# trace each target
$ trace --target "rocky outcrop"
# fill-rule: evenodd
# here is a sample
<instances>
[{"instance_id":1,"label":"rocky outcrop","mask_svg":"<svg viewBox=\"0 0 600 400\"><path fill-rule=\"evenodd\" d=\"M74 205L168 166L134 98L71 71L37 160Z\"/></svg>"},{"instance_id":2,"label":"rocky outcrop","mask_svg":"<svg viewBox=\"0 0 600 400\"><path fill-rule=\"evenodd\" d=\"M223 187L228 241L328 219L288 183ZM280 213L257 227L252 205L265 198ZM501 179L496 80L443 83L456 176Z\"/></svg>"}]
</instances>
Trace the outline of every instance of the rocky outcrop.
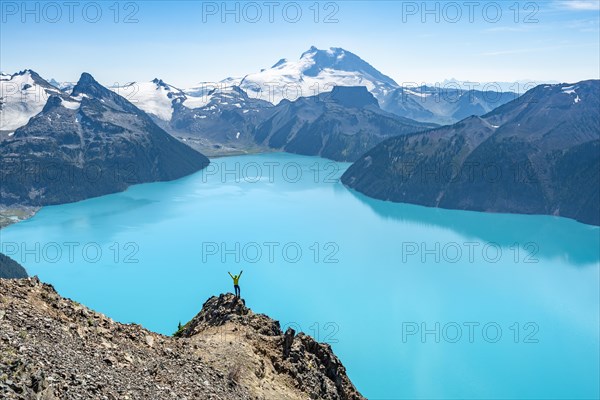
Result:
<instances>
[{"instance_id":1,"label":"rocky outcrop","mask_svg":"<svg viewBox=\"0 0 600 400\"><path fill-rule=\"evenodd\" d=\"M359 399L363 398L350 381L341 362L335 355L328 344L319 343L309 336L302 333L297 334L290 328L283 334L279 322L263 314L256 314L246 307L243 299L238 299L230 294L223 294L218 297L212 297L202 306L202 311L180 330L175 336L192 338L215 331L235 333L236 337L243 336L246 342L259 357L257 371L265 371L262 362L266 359L273 373L283 375L290 379L294 387L305 393L312 399ZM245 360L250 360L253 358L250 354Z\"/></svg>"},{"instance_id":2,"label":"rocky outcrop","mask_svg":"<svg viewBox=\"0 0 600 400\"><path fill-rule=\"evenodd\" d=\"M210 298L199 313L173 337L160 335L133 324L120 324L73 301L60 297L51 286L40 282L37 278L0 281L0 399L283 399L363 399L346 376L344 367L328 345L322 344L303 334L296 335L291 329L283 335L278 322L264 315L254 313L231 294Z\"/></svg>"}]
</instances>

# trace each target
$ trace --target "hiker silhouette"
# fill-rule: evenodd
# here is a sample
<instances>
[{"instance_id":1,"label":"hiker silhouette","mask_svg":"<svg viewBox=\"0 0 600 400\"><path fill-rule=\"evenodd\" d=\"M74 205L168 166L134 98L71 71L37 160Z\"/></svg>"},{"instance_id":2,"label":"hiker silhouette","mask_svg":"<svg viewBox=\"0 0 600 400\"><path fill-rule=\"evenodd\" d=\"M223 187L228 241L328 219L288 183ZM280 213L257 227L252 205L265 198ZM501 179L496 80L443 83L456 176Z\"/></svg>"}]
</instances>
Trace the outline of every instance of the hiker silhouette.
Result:
<instances>
[{"instance_id":1,"label":"hiker silhouette","mask_svg":"<svg viewBox=\"0 0 600 400\"><path fill-rule=\"evenodd\" d=\"M229 271L228 273L233 280L235 293L235 296L239 298L241 297L240 293L239 280L243 272L243 270L237 275L232 275Z\"/></svg>"}]
</instances>

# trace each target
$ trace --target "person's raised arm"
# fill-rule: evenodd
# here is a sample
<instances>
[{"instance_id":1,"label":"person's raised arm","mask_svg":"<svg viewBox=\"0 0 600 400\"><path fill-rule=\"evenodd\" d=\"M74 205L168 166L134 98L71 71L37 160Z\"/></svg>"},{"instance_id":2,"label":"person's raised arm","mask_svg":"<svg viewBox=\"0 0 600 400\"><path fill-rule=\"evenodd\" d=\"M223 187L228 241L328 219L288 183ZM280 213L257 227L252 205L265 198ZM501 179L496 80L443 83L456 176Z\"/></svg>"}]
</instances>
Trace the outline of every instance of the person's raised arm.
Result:
<instances>
[{"instance_id":1,"label":"person's raised arm","mask_svg":"<svg viewBox=\"0 0 600 400\"><path fill-rule=\"evenodd\" d=\"M240 277L241 277L241 276L243 272L243 270L241 270L239 275L237 276Z\"/></svg>"},{"instance_id":2,"label":"person's raised arm","mask_svg":"<svg viewBox=\"0 0 600 400\"><path fill-rule=\"evenodd\" d=\"M228 273L232 279L234 278L232 274L229 272Z\"/></svg>"}]
</instances>

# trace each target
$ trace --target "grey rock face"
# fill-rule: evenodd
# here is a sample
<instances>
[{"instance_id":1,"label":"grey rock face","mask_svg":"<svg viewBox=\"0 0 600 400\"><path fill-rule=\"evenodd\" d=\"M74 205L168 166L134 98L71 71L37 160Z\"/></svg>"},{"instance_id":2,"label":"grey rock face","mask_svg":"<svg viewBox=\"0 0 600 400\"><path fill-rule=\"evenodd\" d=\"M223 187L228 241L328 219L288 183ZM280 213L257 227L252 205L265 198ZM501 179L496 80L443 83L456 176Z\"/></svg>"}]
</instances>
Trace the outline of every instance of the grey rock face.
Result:
<instances>
[{"instance_id":1,"label":"grey rock face","mask_svg":"<svg viewBox=\"0 0 600 400\"><path fill-rule=\"evenodd\" d=\"M260 148L255 142L252 133L254 128L262 119L265 112L272 107L271 103L250 97L238 87L234 86L226 88L213 90L202 94L208 102L204 105L196 108L190 108L184 104L185 99L176 99L173 103L173 115L170 121L162 124L168 132L193 147L210 155L218 155L222 153L242 153Z\"/></svg>"},{"instance_id":2,"label":"grey rock face","mask_svg":"<svg viewBox=\"0 0 600 400\"><path fill-rule=\"evenodd\" d=\"M21 265L4 254L0 253L0 278L5 279L12 279L27 278L28 276L26 271Z\"/></svg>"},{"instance_id":3,"label":"grey rock face","mask_svg":"<svg viewBox=\"0 0 600 400\"><path fill-rule=\"evenodd\" d=\"M269 147L303 155L317 155L338 161L353 161L377 144L389 137L421 131L436 126L432 124L422 123L384 112L378 106L377 100L363 87L340 87L335 88L332 92L306 98L302 98L292 102L284 100L271 110L270 115L255 128L254 137L256 141Z\"/></svg>"},{"instance_id":4,"label":"grey rock face","mask_svg":"<svg viewBox=\"0 0 600 400\"><path fill-rule=\"evenodd\" d=\"M264 314L256 314L246 307L243 299L239 299L229 293L208 299L203 306L201 312L182 328L177 336L192 338L216 327L232 324L249 328L244 336L251 338L266 338L266 340L250 340L259 354L264 354L270 361L278 373L288 375L295 383L296 387L307 394L309 398L320 399L346 399L358 400L363 398L350 381L341 362L335 355L329 345L317 342L311 337L302 333L296 335L294 330L290 328L284 334L281 330L279 322L273 320Z\"/></svg>"},{"instance_id":5,"label":"grey rock face","mask_svg":"<svg viewBox=\"0 0 600 400\"><path fill-rule=\"evenodd\" d=\"M135 324L121 324L58 295L50 285L43 284L36 278L18 280L0 280L0 398L5 399L70 399L87 398L110 399L254 399L265 398L349 400L363 399L347 377L344 367L328 345L322 344L303 334L283 336L278 323L265 315L255 314L231 293L209 298L197 316L188 323L177 337L168 337L150 332ZM284 340L288 347L288 357L283 356ZM224 339L220 338L223 332L234 335Z\"/></svg>"}]
</instances>

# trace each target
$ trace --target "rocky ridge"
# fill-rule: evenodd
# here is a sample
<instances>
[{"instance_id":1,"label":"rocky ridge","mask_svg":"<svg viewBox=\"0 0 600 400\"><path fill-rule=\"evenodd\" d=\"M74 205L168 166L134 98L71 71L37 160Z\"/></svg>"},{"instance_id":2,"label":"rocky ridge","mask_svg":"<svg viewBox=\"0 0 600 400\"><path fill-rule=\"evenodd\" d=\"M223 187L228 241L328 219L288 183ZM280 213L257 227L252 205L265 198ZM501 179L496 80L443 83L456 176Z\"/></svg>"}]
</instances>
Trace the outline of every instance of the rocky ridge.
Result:
<instances>
[{"instance_id":1,"label":"rocky ridge","mask_svg":"<svg viewBox=\"0 0 600 400\"><path fill-rule=\"evenodd\" d=\"M71 300L63 298L49 285L34 278L0 281L0 397L4 399L289 399L363 399L347 377L344 367L328 345L319 343L303 333L297 334L290 329L283 334L277 322L264 315L254 313L231 294L212 297L205 303L200 313L171 337L151 332L138 325L118 323Z\"/></svg>"}]
</instances>

